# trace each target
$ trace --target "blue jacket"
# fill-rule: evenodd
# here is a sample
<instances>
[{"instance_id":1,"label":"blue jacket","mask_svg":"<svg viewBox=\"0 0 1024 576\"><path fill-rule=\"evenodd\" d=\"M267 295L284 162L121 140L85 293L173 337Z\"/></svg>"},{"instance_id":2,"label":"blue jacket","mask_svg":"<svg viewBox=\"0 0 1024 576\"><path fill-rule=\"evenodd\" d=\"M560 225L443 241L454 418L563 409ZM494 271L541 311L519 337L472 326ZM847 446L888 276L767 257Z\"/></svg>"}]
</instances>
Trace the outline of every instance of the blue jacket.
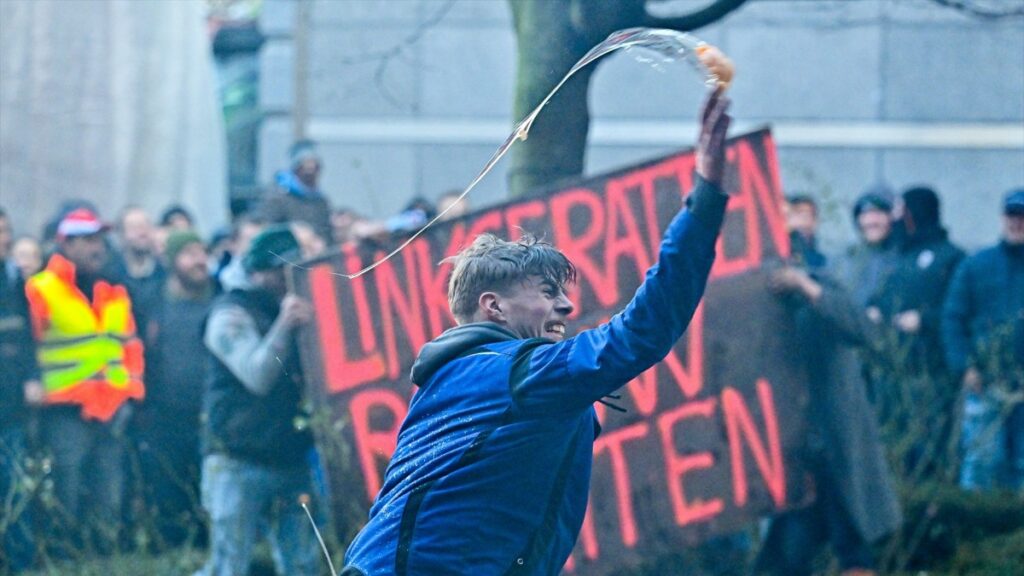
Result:
<instances>
[{"instance_id":1,"label":"blue jacket","mask_svg":"<svg viewBox=\"0 0 1024 576\"><path fill-rule=\"evenodd\" d=\"M942 327L943 342L948 366L957 374L962 374L969 366L978 364L975 355L996 352L995 348L1010 346L1008 352L1015 356L1018 365L1024 364L1022 340L1024 342L1024 246L1010 246L1004 242L981 251L963 261L953 278L945 302ZM1007 340L1001 343L994 340Z\"/></svg>"},{"instance_id":2,"label":"blue jacket","mask_svg":"<svg viewBox=\"0 0 1024 576\"><path fill-rule=\"evenodd\" d=\"M609 322L558 343L545 339L524 340L500 325L489 323L468 324L449 330L423 348L412 370L412 381L421 388L413 398L382 487L365 526L346 552L348 569L372 576L447 575L558 574L572 550L584 518L588 498L593 442L600 430L592 405L662 359L685 330L701 298L714 258L714 245L728 199L709 183L700 182L689 200L690 207L675 217L662 241L658 263L650 269L631 302Z\"/></svg>"}]
</instances>

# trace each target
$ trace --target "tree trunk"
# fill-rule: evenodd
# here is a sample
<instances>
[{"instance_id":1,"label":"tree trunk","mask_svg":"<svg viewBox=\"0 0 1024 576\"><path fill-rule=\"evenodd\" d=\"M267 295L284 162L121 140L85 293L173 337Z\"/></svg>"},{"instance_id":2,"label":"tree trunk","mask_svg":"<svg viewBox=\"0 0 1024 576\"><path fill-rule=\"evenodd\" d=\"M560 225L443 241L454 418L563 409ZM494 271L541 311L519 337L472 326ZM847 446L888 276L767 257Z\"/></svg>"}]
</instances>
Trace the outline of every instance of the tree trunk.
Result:
<instances>
[{"instance_id":1,"label":"tree trunk","mask_svg":"<svg viewBox=\"0 0 1024 576\"><path fill-rule=\"evenodd\" d=\"M512 151L509 173L509 188L511 197L520 197L538 186L582 173L586 140L589 124L587 95L592 67L581 71L563 87L544 109L533 126L526 141L517 144ZM517 79L514 106L514 121L522 120L539 103L589 47L574 29L570 20L570 0L510 0L517 37Z\"/></svg>"},{"instance_id":2,"label":"tree trunk","mask_svg":"<svg viewBox=\"0 0 1024 576\"><path fill-rule=\"evenodd\" d=\"M517 122L533 110L570 69L589 49L615 30L636 26L666 27L683 30L694 29L714 22L740 6L746 0L717 0L701 10L678 18L658 19L647 15L644 0L509 0L517 39L517 77L513 116ZM510 197L522 197L534 189L562 179L579 176L583 171L587 135L590 121L588 99L589 82L595 66L591 66L575 74L547 105L533 125L526 141L517 144L512 150L508 181Z\"/></svg>"}]
</instances>

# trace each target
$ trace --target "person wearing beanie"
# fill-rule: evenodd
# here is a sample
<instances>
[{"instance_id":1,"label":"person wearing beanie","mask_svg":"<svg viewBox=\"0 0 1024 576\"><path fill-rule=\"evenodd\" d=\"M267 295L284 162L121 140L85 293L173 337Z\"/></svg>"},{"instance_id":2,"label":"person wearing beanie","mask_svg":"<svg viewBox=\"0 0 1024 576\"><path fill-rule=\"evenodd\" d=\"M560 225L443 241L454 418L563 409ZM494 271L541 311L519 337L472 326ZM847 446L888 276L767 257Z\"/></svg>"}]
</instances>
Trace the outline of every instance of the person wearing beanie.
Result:
<instances>
[{"instance_id":1,"label":"person wearing beanie","mask_svg":"<svg viewBox=\"0 0 1024 576\"><path fill-rule=\"evenodd\" d=\"M998 243L966 259L956 271L945 302L942 327L943 340L947 363L961 384L964 394L960 443L962 454L959 480L962 488L973 490L1001 487L1018 491L1024 490L1024 404L1007 402L1008 393L1020 392L1024 387L1021 376L1024 372L1024 187L1009 192L1004 199L1002 209L1002 238Z\"/></svg>"},{"instance_id":2,"label":"person wearing beanie","mask_svg":"<svg viewBox=\"0 0 1024 576\"><path fill-rule=\"evenodd\" d=\"M906 452L905 464L912 469L921 466L934 471L942 466L952 428L957 391L946 368L942 352L940 329L943 301L955 270L965 253L950 241L941 223L941 205L938 194L929 187L915 185L901 194L902 210L898 223L904 233L899 243L896 265L876 295L870 297L868 315L879 325L879 347L887 356L875 390L882 414L895 414L907 409L906 397L915 397L913 410L920 426L927 433L918 433L919 441Z\"/></svg>"},{"instance_id":3,"label":"person wearing beanie","mask_svg":"<svg viewBox=\"0 0 1024 576\"><path fill-rule=\"evenodd\" d=\"M28 279L25 287L36 344L36 357L43 387L39 424L41 440L52 455L52 475L56 504L49 528L58 555L67 555L84 544L95 545L102 551L111 551L118 543L126 477L124 433L136 403L145 399L143 343L137 334L132 298L125 286L105 276L109 255L105 236L110 227L88 208L79 208L63 216L55 230L58 252L51 256L45 269Z\"/></svg>"},{"instance_id":4,"label":"person wearing beanie","mask_svg":"<svg viewBox=\"0 0 1024 576\"><path fill-rule=\"evenodd\" d=\"M271 225L254 237L241 261L246 281L216 298L206 319L203 342L210 354L205 376L202 443L202 501L210 519L210 556L200 575L247 574L255 545L263 533L272 536L280 574L314 576L320 573L318 550L314 532L298 503L307 500L314 515L321 505L311 472L314 450L310 431L296 423L308 418L301 405L302 369L298 355L297 328L313 320L312 304L287 291L285 269L288 262L301 258L299 244L287 225Z\"/></svg>"},{"instance_id":5,"label":"person wearing beanie","mask_svg":"<svg viewBox=\"0 0 1024 576\"><path fill-rule=\"evenodd\" d=\"M849 247L836 263L836 275L849 291L857 304L865 309L871 297L879 290L894 268L897 262L896 244L893 232L893 195L886 185L878 184L868 189L855 201L852 212L854 226L859 238L857 242Z\"/></svg>"},{"instance_id":6,"label":"person wearing beanie","mask_svg":"<svg viewBox=\"0 0 1024 576\"><path fill-rule=\"evenodd\" d=\"M164 250L164 258L168 265L173 270L177 256L185 249L196 243L203 244L202 238L195 232L190 229L185 231L178 231L169 235L165 243Z\"/></svg>"},{"instance_id":7,"label":"person wearing beanie","mask_svg":"<svg viewBox=\"0 0 1024 576\"><path fill-rule=\"evenodd\" d=\"M889 185L884 183L876 183L865 190L856 200L853 207L853 218L855 223L862 212L869 209L873 209L887 213L892 213L894 205L894 199L895 195Z\"/></svg>"},{"instance_id":8,"label":"person wearing beanie","mask_svg":"<svg viewBox=\"0 0 1024 576\"><path fill-rule=\"evenodd\" d=\"M163 254L169 272L141 330L146 345L146 364L147 400L138 410L135 420L136 445L144 489L142 496L147 510L154 514L152 521L165 543L172 546L185 544L188 537L202 531L201 513L192 503L199 490L199 429L206 351L199 336L216 287L207 272L207 256L202 238L194 231L180 231L168 235Z\"/></svg>"},{"instance_id":9,"label":"person wearing beanie","mask_svg":"<svg viewBox=\"0 0 1024 576\"><path fill-rule=\"evenodd\" d=\"M332 228L330 222L331 207L329 202L320 189L319 183L322 167L322 160L314 142L307 140L301 140L293 144L289 152L290 165L288 169L279 171L274 175L275 189L268 191L256 209L256 213L263 219L270 223L288 223L294 221L304 222L310 225L319 237L329 244L332 242Z\"/></svg>"}]
</instances>

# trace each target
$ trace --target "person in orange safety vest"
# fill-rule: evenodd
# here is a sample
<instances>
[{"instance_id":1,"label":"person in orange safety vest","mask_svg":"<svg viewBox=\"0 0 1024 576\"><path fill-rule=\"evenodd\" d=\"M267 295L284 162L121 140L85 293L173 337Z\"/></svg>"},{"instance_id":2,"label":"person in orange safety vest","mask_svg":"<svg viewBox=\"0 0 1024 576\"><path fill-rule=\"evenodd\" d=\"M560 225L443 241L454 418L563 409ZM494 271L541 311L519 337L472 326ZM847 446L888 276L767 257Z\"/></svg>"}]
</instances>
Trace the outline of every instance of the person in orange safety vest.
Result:
<instances>
[{"instance_id":1,"label":"person in orange safety vest","mask_svg":"<svg viewBox=\"0 0 1024 576\"><path fill-rule=\"evenodd\" d=\"M53 514L55 531L70 538L72 544L82 544L80 527L89 527L105 535L92 544L105 547L114 543L109 537L117 532L125 483L123 429L131 410L128 400L143 400L143 346L137 335L127 288L103 277L102 272L109 256L105 236L108 227L90 209L78 209L63 217L57 229L58 252L51 257L45 269L26 281L26 289L44 395L40 420L41 438L52 455L54 488L59 505ZM88 497L82 494L88 486Z\"/></svg>"}]
</instances>

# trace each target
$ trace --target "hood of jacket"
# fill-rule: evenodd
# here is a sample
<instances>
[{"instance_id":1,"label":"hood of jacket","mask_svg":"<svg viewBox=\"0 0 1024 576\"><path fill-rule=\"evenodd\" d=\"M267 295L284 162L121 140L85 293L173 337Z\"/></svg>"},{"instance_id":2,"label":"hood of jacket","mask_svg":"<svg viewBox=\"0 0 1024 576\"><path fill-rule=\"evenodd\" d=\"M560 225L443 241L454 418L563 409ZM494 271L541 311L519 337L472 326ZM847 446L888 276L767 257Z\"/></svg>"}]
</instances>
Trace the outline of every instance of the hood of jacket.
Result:
<instances>
[{"instance_id":1,"label":"hood of jacket","mask_svg":"<svg viewBox=\"0 0 1024 576\"><path fill-rule=\"evenodd\" d=\"M411 369L411 380L415 385L419 386L427 382L436 371L455 358L467 351L482 345L498 342L521 339L521 338L508 328L492 322L481 322L457 326L446 331L436 338L423 346Z\"/></svg>"},{"instance_id":2,"label":"hood of jacket","mask_svg":"<svg viewBox=\"0 0 1024 576\"><path fill-rule=\"evenodd\" d=\"M241 258L236 257L231 260L229 264L222 269L218 276L218 280L223 288L224 292L230 292L231 290L240 289L244 290L252 287L252 286L241 264Z\"/></svg>"},{"instance_id":3,"label":"hood of jacket","mask_svg":"<svg viewBox=\"0 0 1024 576\"><path fill-rule=\"evenodd\" d=\"M905 252L914 252L932 244L948 242L948 233L941 225L930 225L922 228L919 228L912 233L907 233L904 237L902 250Z\"/></svg>"}]
</instances>

